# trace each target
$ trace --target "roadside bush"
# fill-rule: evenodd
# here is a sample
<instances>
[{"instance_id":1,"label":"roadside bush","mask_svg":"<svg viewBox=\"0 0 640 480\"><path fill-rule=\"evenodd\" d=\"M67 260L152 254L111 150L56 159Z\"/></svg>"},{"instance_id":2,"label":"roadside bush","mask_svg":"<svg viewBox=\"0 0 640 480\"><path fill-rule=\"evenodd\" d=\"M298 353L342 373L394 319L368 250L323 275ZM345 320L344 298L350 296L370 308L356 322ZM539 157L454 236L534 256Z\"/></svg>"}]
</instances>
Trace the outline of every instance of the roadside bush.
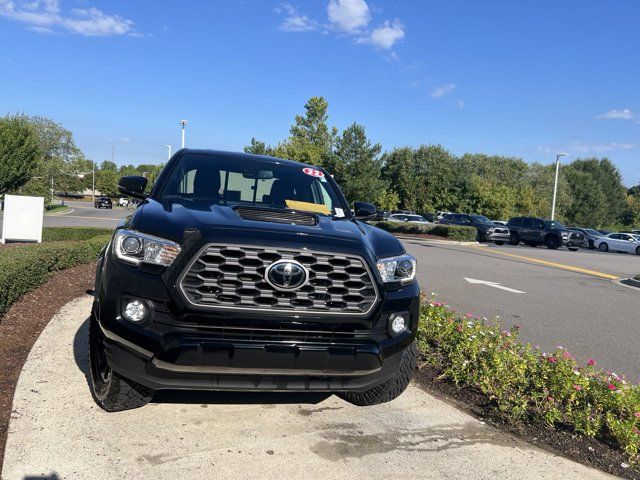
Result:
<instances>
[{"instance_id":1,"label":"roadside bush","mask_svg":"<svg viewBox=\"0 0 640 480\"><path fill-rule=\"evenodd\" d=\"M422 307L419 324L418 344L425 356L426 362L442 370L444 377L453 381L456 385L477 388L491 400L500 414L510 421L540 421L552 426L559 425L569 426L581 434L606 440L611 439L633 459L637 460L640 447L640 385L631 385L614 373L598 370L593 359L581 365L560 345L551 353L546 353L518 340L518 327L502 331L498 322L490 325L468 314L464 316L457 315L444 304L431 300Z\"/></svg>"},{"instance_id":2,"label":"roadside bush","mask_svg":"<svg viewBox=\"0 0 640 480\"><path fill-rule=\"evenodd\" d=\"M43 227L43 242L80 240L85 240L103 235L111 235L114 229L95 227Z\"/></svg>"},{"instance_id":3,"label":"roadside bush","mask_svg":"<svg viewBox=\"0 0 640 480\"><path fill-rule=\"evenodd\" d=\"M382 222L372 222L371 224L377 227L392 233L411 234L427 234L442 237L448 239L459 241L476 241L477 237L477 231L474 227L469 227L449 225L421 225L417 224L380 221Z\"/></svg>"},{"instance_id":4,"label":"roadside bush","mask_svg":"<svg viewBox=\"0 0 640 480\"><path fill-rule=\"evenodd\" d=\"M0 317L8 310L11 305L23 295L44 284L51 276L56 271L62 270L93 261L97 259L101 250L110 241L110 235L97 235L82 240L53 242L9 248L0 250Z\"/></svg>"}]
</instances>

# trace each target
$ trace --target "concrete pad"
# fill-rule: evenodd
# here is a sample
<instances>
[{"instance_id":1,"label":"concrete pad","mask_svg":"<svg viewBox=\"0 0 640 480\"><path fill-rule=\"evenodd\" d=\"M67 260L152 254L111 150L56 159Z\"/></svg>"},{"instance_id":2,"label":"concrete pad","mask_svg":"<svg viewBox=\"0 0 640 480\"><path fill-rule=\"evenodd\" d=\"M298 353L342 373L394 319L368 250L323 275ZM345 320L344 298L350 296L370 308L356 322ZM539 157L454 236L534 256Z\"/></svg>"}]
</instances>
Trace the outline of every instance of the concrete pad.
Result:
<instances>
[{"instance_id":1,"label":"concrete pad","mask_svg":"<svg viewBox=\"0 0 640 480\"><path fill-rule=\"evenodd\" d=\"M412 386L397 400L388 404L365 408L353 406L334 396L307 394L273 394L172 392L161 394L152 404L140 409L117 413L104 413L92 400L87 383L87 321L92 299L84 296L69 303L52 320L33 347L20 377L15 395L2 475L3 480L44 477L60 479L166 478L255 479L389 479L393 478L538 479L579 479L612 478L605 474L541 450L484 424Z\"/></svg>"}]
</instances>

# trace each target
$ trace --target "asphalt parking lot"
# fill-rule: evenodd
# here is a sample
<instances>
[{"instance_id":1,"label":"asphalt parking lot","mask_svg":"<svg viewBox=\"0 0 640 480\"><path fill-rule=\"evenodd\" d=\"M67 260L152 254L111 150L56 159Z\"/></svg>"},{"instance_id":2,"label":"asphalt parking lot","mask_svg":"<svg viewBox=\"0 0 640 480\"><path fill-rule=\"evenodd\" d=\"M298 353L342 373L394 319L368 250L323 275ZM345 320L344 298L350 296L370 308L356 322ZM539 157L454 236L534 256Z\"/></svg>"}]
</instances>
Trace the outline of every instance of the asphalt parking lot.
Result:
<instances>
[{"instance_id":1,"label":"asphalt parking lot","mask_svg":"<svg viewBox=\"0 0 640 480\"><path fill-rule=\"evenodd\" d=\"M640 272L640 256L584 250L576 252L519 246L461 246L411 240L403 240L408 251L417 257L419 264L418 276L423 292L438 292L438 300L448 304L458 311L490 319L499 316L505 328L515 324L521 326L521 338L548 351L560 344L580 360L595 359L601 367L626 375L633 381L640 381L640 365L638 358L640 307L640 290L617 284L614 278L634 276Z\"/></svg>"}]
</instances>

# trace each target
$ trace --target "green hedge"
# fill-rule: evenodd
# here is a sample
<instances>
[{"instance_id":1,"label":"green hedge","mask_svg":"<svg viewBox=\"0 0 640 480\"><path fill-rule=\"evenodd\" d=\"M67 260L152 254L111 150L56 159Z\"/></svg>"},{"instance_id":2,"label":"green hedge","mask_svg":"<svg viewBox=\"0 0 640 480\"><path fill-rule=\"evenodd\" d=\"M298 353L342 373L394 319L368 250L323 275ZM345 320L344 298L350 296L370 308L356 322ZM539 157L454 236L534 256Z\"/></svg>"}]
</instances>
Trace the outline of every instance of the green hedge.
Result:
<instances>
[{"instance_id":1,"label":"green hedge","mask_svg":"<svg viewBox=\"0 0 640 480\"><path fill-rule=\"evenodd\" d=\"M43 242L61 241L80 240L85 240L103 235L110 235L113 233L113 229L108 228L90 227L43 227Z\"/></svg>"},{"instance_id":2,"label":"green hedge","mask_svg":"<svg viewBox=\"0 0 640 480\"><path fill-rule=\"evenodd\" d=\"M496 411L506 419L513 422L541 422L561 428L571 427L576 433L614 443L629 455L634 462L640 460L640 385L632 385L616 374L598 369L593 359L581 364L566 350L560 346L548 354L518 340L518 327L503 331L497 322L491 325L468 314L464 316L456 314L445 304L433 300L422 306L418 332L418 345L427 363L435 366L442 372L442 378L448 378L457 385L478 389L489 398Z\"/></svg>"},{"instance_id":3,"label":"green hedge","mask_svg":"<svg viewBox=\"0 0 640 480\"><path fill-rule=\"evenodd\" d=\"M110 235L103 235L87 237L88 233L84 231L84 240L61 241L0 249L0 317L8 310L11 305L23 295L46 283L54 272L94 261L98 258L100 252L110 239ZM55 235L61 233L56 231Z\"/></svg>"},{"instance_id":4,"label":"green hedge","mask_svg":"<svg viewBox=\"0 0 640 480\"><path fill-rule=\"evenodd\" d=\"M458 241L477 241L477 230L472 227L439 224L431 225L422 225L416 224L382 221L380 222L372 222L372 225L392 233L413 234L428 234Z\"/></svg>"}]
</instances>

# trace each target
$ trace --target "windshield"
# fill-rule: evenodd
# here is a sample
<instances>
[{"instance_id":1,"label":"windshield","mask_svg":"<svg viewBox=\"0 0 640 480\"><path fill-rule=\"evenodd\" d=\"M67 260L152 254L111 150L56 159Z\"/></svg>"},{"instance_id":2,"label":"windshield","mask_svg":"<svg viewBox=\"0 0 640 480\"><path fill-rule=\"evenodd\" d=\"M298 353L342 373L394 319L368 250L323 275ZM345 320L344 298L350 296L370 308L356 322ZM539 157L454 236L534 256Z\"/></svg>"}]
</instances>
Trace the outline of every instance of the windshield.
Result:
<instances>
[{"instance_id":1,"label":"windshield","mask_svg":"<svg viewBox=\"0 0 640 480\"><path fill-rule=\"evenodd\" d=\"M422 216L416 215L411 215L407 216L407 221L427 222L426 221Z\"/></svg>"},{"instance_id":2,"label":"windshield","mask_svg":"<svg viewBox=\"0 0 640 480\"><path fill-rule=\"evenodd\" d=\"M183 202L225 205L252 205L265 207L300 210L339 217L345 217L345 211L337 193L322 171L301 165L297 166L251 159L240 160L212 154L191 154L185 155L179 159L162 185L156 198L160 201L167 200Z\"/></svg>"},{"instance_id":3,"label":"windshield","mask_svg":"<svg viewBox=\"0 0 640 480\"><path fill-rule=\"evenodd\" d=\"M474 223L485 224L492 224L493 222L485 216L481 215L471 215L472 220L473 218Z\"/></svg>"},{"instance_id":4,"label":"windshield","mask_svg":"<svg viewBox=\"0 0 640 480\"><path fill-rule=\"evenodd\" d=\"M566 227L560 223L555 221L545 221L545 227L549 229L555 229L562 230L566 230Z\"/></svg>"},{"instance_id":5,"label":"windshield","mask_svg":"<svg viewBox=\"0 0 640 480\"><path fill-rule=\"evenodd\" d=\"M585 229L584 231L588 234L594 236L602 236L602 233L592 229Z\"/></svg>"}]
</instances>

